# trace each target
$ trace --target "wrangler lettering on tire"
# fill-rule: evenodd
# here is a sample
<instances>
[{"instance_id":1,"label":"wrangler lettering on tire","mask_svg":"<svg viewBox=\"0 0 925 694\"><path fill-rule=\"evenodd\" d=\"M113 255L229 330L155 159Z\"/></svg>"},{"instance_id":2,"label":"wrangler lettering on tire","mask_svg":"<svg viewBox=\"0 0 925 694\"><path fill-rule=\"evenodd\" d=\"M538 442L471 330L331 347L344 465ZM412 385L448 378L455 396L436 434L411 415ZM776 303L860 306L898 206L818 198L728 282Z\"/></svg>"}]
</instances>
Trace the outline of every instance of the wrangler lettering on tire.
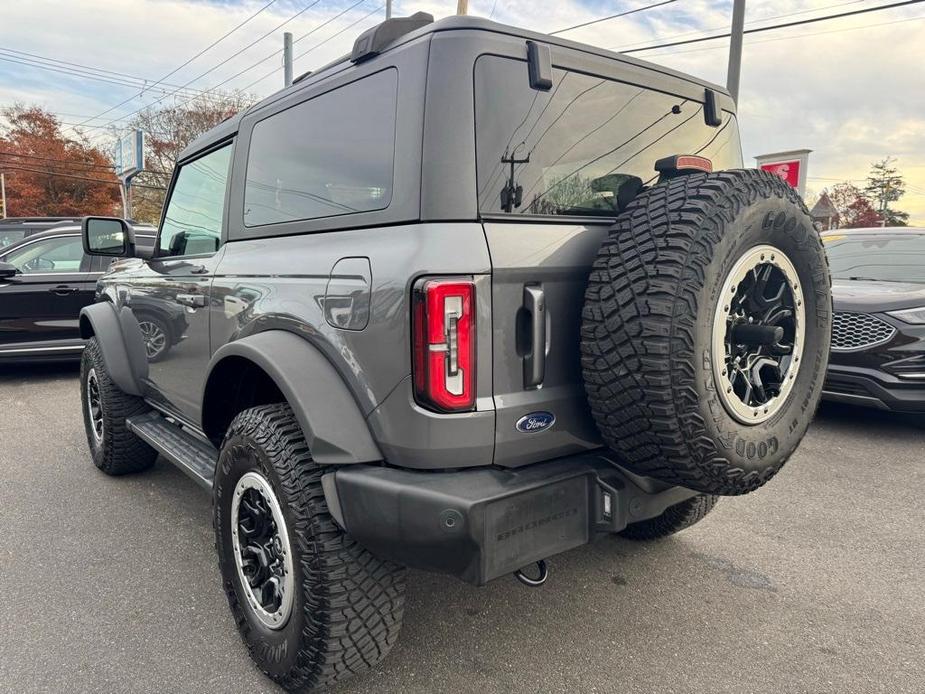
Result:
<instances>
[{"instance_id":1,"label":"wrangler lettering on tire","mask_svg":"<svg viewBox=\"0 0 925 694\"><path fill-rule=\"evenodd\" d=\"M644 192L629 205L603 243L589 278L581 332L582 371L592 413L606 443L637 473L709 494L743 494L762 486L782 467L804 434L820 398L831 333L830 279L822 244L799 194L778 178L761 171L739 170L679 177Z\"/></svg>"}]
</instances>

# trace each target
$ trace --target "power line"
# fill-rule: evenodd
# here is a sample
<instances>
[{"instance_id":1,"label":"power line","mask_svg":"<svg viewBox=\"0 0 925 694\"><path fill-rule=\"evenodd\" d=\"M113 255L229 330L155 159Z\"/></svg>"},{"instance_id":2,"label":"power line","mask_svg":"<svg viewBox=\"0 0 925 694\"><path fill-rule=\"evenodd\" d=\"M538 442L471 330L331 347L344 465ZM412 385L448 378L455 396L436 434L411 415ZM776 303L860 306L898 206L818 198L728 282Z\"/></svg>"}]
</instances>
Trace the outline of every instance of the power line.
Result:
<instances>
[{"instance_id":1,"label":"power line","mask_svg":"<svg viewBox=\"0 0 925 694\"><path fill-rule=\"evenodd\" d=\"M5 151L0 150L0 156L4 156L16 158L31 159L54 163L64 166L73 166L84 167L88 169L97 169L109 172L113 171L113 165L105 165L88 162L47 157L31 154L23 154ZM170 176L171 174L167 172L146 168L143 172L157 175ZM25 162L27 164L31 166L32 162Z\"/></svg>"},{"instance_id":2,"label":"power line","mask_svg":"<svg viewBox=\"0 0 925 694\"><path fill-rule=\"evenodd\" d=\"M263 40L274 33L287 24L294 20L319 3L321 0L314 0L314 1L266 33L256 39L243 48L234 53L204 72L185 83L182 88L184 88L204 77ZM120 119L126 119L138 114L145 109L163 101L170 96L176 94L176 91L167 94L141 108L133 111ZM215 91L214 87L206 91ZM275 51L278 53L282 51Z\"/></svg>"},{"instance_id":3,"label":"power line","mask_svg":"<svg viewBox=\"0 0 925 694\"><path fill-rule=\"evenodd\" d=\"M812 37L817 36L861 30L867 30L878 27L901 23L905 23L925 19L925 15L914 17L908 17L900 19L854 27L844 27L837 29L792 35L774 38L770 38L754 41L750 41L748 45L752 46L771 42L775 42ZM667 51L646 56L647 60L648 59L669 55L679 55L689 53L723 49L723 46L708 46L680 51Z\"/></svg>"},{"instance_id":4,"label":"power line","mask_svg":"<svg viewBox=\"0 0 925 694\"><path fill-rule=\"evenodd\" d=\"M756 24L790 17L811 12L816 12L839 7L843 7L866 1L864 0L848 0L848 1L820 7L816 7L788 13L750 20L746 22L746 26L751 26ZM664 41L682 37L700 34L704 32L720 31L726 28L727 25L712 28L707 30L700 29L673 34L662 37L654 37L654 40ZM627 49L642 45L651 42L653 38L642 40L609 49L622 52Z\"/></svg>"},{"instance_id":5,"label":"power line","mask_svg":"<svg viewBox=\"0 0 925 694\"><path fill-rule=\"evenodd\" d=\"M29 168L18 166L12 166L4 165L4 171L15 171L26 172L49 176L79 180L103 184L120 186L121 184L117 181L112 181L108 180L55 172ZM160 190L166 190L167 187L133 183L132 187Z\"/></svg>"},{"instance_id":6,"label":"power line","mask_svg":"<svg viewBox=\"0 0 925 694\"><path fill-rule=\"evenodd\" d=\"M368 0L359 0L344 10L294 40L293 46L307 37ZM282 52L280 49L213 86L209 91L215 90L251 70ZM333 38L382 9L381 5L350 25L295 57L294 61L300 59ZM276 67L274 70L243 87L241 91L245 91L255 84L277 72ZM190 99L179 104L180 108L194 99Z\"/></svg>"},{"instance_id":7,"label":"power line","mask_svg":"<svg viewBox=\"0 0 925 694\"><path fill-rule=\"evenodd\" d=\"M145 80L141 78L134 78L140 81L135 82L111 76L107 76L77 68L71 68L61 65L51 65L20 56L5 54L0 53L0 60L7 62L64 74L73 77L92 80L137 89L144 87ZM186 93L191 93L199 90L189 89ZM164 88L160 88L159 91L169 91Z\"/></svg>"},{"instance_id":8,"label":"power line","mask_svg":"<svg viewBox=\"0 0 925 694\"><path fill-rule=\"evenodd\" d=\"M252 20L274 4L278 0L270 0L270 1L242 22L237 25L232 29L197 53L182 64L165 75L154 83L154 86L166 82L164 81L184 67L188 65ZM95 120L112 111L132 101L138 97L133 96L115 105L110 107L96 115L85 120L81 125L83 125L92 120Z\"/></svg>"},{"instance_id":9,"label":"power line","mask_svg":"<svg viewBox=\"0 0 925 694\"><path fill-rule=\"evenodd\" d=\"M322 23L293 41L294 45L315 32L334 21L367 0L360 0L341 12ZM220 87L234 79L253 69L282 52L278 50L254 64L246 68L217 84L213 89ZM245 91L255 84L277 72L277 68L243 87L241 91ZM359 20L360 21L379 11L383 7L380 6ZM293 62L299 59L311 51L307 51L293 58ZM323 44L316 44L316 48Z\"/></svg>"},{"instance_id":10,"label":"power line","mask_svg":"<svg viewBox=\"0 0 925 694\"><path fill-rule=\"evenodd\" d=\"M662 1L632 9L579 24L555 31L549 33L549 35L556 35L602 22L636 13L672 3L677 0L662 0Z\"/></svg>"},{"instance_id":11,"label":"power line","mask_svg":"<svg viewBox=\"0 0 925 694\"><path fill-rule=\"evenodd\" d=\"M756 28L747 29L742 33L749 34L815 23L845 17L858 15L921 3L925 0L905 0L884 5L855 10L791 22ZM731 37L731 32L721 34L690 39L622 51L625 54L703 42Z\"/></svg>"},{"instance_id":12,"label":"power line","mask_svg":"<svg viewBox=\"0 0 925 694\"><path fill-rule=\"evenodd\" d=\"M379 12L384 7L381 5L374 9L317 44L296 56L293 61L298 60L357 25L371 16ZM263 80L277 73L276 68L242 88L242 91L246 90ZM341 16L345 11L328 21L326 24ZM351 7L348 10L366 1L362 0Z\"/></svg>"},{"instance_id":13,"label":"power line","mask_svg":"<svg viewBox=\"0 0 925 694\"><path fill-rule=\"evenodd\" d=\"M112 165L95 164L91 162L73 161L28 154L22 154L0 150L0 156L39 160L69 165L77 165L92 169L102 169L108 171L112 171Z\"/></svg>"},{"instance_id":14,"label":"power line","mask_svg":"<svg viewBox=\"0 0 925 694\"><path fill-rule=\"evenodd\" d=\"M7 54L14 54L10 57L25 61L37 62L36 67L48 67L45 63L55 63L51 67L63 66L68 69L95 74L105 77L117 78L139 83L139 85L148 84L151 80L131 74L83 64L49 57L38 54L11 48L0 46L0 53ZM165 83L166 87L175 88L179 85ZM192 89L188 91L199 91Z\"/></svg>"}]
</instances>

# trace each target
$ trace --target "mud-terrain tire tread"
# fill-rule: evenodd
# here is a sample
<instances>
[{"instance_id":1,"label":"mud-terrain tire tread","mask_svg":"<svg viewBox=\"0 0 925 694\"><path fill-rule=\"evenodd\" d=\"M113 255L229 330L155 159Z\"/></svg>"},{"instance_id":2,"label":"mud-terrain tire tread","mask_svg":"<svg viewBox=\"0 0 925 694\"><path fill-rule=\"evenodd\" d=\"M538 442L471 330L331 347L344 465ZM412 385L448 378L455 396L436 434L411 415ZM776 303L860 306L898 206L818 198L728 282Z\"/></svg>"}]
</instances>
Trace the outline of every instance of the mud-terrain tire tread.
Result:
<instances>
[{"instance_id":1,"label":"mud-terrain tire tread","mask_svg":"<svg viewBox=\"0 0 925 694\"><path fill-rule=\"evenodd\" d=\"M239 413L230 425L221 448L220 466L226 457L236 455L234 439L252 441L261 447L281 481L282 490L277 490L279 500L295 520L289 531L291 543L298 543L303 582L299 589L303 600L293 606L294 611L302 605L305 621L295 667L284 676L262 670L288 691L311 691L327 687L342 679L372 668L387 655L398 639L403 616L406 568L375 557L344 533L335 523L327 508L320 477L328 470L314 462L299 424L289 406L284 403L254 407ZM250 627L231 581L225 579L225 590L242 639L255 656L248 633ZM216 541L220 562L234 562L233 557L222 557L221 543Z\"/></svg>"},{"instance_id":2,"label":"mud-terrain tire tread","mask_svg":"<svg viewBox=\"0 0 925 694\"><path fill-rule=\"evenodd\" d=\"M147 413L151 409L142 398L125 393L112 380L107 370L97 338L92 336L86 344L81 361L80 377L81 391L81 404L87 437L94 463L104 473L115 476L140 472L150 468L157 458L157 452L127 428L126 418ZM100 391L104 420L104 432L102 444L97 449L86 413L86 386L87 376L91 368L95 369Z\"/></svg>"},{"instance_id":3,"label":"mud-terrain tire tread","mask_svg":"<svg viewBox=\"0 0 925 694\"><path fill-rule=\"evenodd\" d=\"M661 539L672 535L693 525L703 519L714 507L718 501L718 497L714 495L698 495L670 507L657 517L630 524L618 533L621 537L637 541L648 541Z\"/></svg>"},{"instance_id":4,"label":"mud-terrain tire tread","mask_svg":"<svg viewBox=\"0 0 925 694\"><path fill-rule=\"evenodd\" d=\"M750 492L767 482L793 453L799 440L782 453L777 464L761 470L746 470L732 464L705 430L703 417L697 406L695 380L704 367L695 354L694 343L699 288L703 287L713 250L741 211L763 198L779 197L799 207L812 230L807 208L796 191L777 177L760 170L733 170L716 173L686 175L645 190L627 206L603 243L590 273L582 316L581 361L584 384L593 416L605 443L616 451L634 472L705 493L732 495ZM817 247L806 252L823 253L818 233L811 234Z\"/></svg>"}]
</instances>

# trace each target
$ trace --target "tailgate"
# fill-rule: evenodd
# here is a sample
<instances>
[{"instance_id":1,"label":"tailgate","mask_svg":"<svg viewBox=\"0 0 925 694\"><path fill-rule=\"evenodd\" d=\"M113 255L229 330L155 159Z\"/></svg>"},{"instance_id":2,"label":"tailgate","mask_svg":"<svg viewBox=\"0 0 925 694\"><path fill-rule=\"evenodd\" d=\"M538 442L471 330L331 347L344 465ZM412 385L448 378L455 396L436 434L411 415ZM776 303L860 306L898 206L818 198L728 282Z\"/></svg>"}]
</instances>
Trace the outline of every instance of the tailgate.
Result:
<instances>
[{"instance_id":1,"label":"tailgate","mask_svg":"<svg viewBox=\"0 0 925 694\"><path fill-rule=\"evenodd\" d=\"M602 445L588 409L581 379L579 349L581 310L589 270L607 230L603 225L489 222L484 224L492 265L493 393L496 415L495 465L518 466Z\"/></svg>"}]
</instances>

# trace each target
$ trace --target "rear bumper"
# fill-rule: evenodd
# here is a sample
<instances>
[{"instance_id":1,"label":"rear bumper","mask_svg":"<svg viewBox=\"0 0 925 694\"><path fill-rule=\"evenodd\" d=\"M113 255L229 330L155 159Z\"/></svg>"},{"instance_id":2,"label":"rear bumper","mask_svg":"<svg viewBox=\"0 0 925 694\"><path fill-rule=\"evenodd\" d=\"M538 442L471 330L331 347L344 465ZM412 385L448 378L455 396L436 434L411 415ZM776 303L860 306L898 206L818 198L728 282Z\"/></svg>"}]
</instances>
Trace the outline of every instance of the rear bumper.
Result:
<instances>
[{"instance_id":1,"label":"rear bumper","mask_svg":"<svg viewBox=\"0 0 925 694\"><path fill-rule=\"evenodd\" d=\"M484 468L450 472L423 472L369 465L344 466L323 477L325 495L335 520L355 539L378 556L414 568L450 574L478 586L530 564L591 541L598 534L619 531L630 523L660 515L665 509L696 494L688 489L667 486L629 474L601 453L559 459L514 470Z\"/></svg>"},{"instance_id":2,"label":"rear bumper","mask_svg":"<svg viewBox=\"0 0 925 694\"><path fill-rule=\"evenodd\" d=\"M877 369L829 364L823 391L823 397L828 400L899 412L925 412L925 382L920 381L916 382L905 380Z\"/></svg>"}]
</instances>

